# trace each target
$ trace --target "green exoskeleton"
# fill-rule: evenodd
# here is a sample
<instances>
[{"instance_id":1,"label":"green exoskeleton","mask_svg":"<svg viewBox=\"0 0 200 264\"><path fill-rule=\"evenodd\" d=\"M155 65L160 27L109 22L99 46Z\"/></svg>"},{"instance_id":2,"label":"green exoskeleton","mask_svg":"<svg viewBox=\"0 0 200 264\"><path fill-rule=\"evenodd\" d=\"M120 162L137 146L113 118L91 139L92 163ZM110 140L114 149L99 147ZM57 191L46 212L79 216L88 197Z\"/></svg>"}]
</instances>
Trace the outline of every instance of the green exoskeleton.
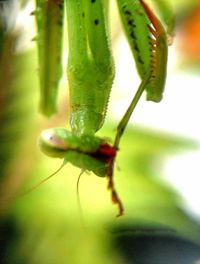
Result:
<instances>
[{"instance_id":1,"label":"green exoskeleton","mask_svg":"<svg viewBox=\"0 0 200 264\"><path fill-rule=\"evenodd\" d=\"M122 23L135 60L137 69L142 81L131 103L119 124L113 145L109 144L104 140L95 136L95 134L102 126L104 122L109 97L114 77L114 65L109 43L108 26L108 1L98 0L64 0L66 10L68 37L68 58L67 75L69 84L70 106L70 118L71 132L63 128L53 128L42 132L39 141L40 148L46 155L64 159L64 164L69 162L85 171L86 170L91 171L98 176L103 177L107 176L109 180L108 187L111 191L112 198L113 202L118 204L119 208L119 215L123 214L123 206L115 190L113 182L113 171L114 163L119 146L120 140L132 113L143 92L146 91L147 95L147 100L158 102L161 100L166 78L167 54L167 39L165 30L161 23L151 10L143 0L117 0ZM48 51L43 51L47 44L47 38L39 39L39 53L40 65L43 65L40 75L45 79L48 74L52 74L51 78L55 81L53 85L48 86L48 82L43 86L41 97L45 97L46 102L43 106L43 113L49 113L49 105L54 107L56 100L55 92L58 87L59 75L52 70L55 62L55 57L60 58L61 45L53 45L60 42L62 33L61 23L58 27L55 17L50 18L57 9L60 13L60 19L62 20L62 14L63 1L59 0L50 0L40 1L36 0L37 8L43 15L40 18L39 33L48 30L44 26L47 18L44 17L43 9L50 5L53 10L49 13L49 17L51 24L48 33L56 36L57 40L48 46ZM48 52L49 58L49 65L45 61L45 57ZM39 34L39 38L45 34Z\"/></svg>"},{"instance_id":2,"label":"green exoskeleton","mask_svg":"<svg viewBox=\"0 0 200 264\"><path fill-rule=\"evenodd\" d=\"M162 95L164 87L166 77L167 55L167 49L166 34L164 28L160 22L149 8L144 1L136 0L129 0L125 1L121 0L117 0L125 32L134 57L137 69L142 81L148 73L150 75L150 79L148 84L145 89L147 94L147 100L158 102L162 99Z\"/></svg>"},{"instance_id":3,"label":"green exoskeleton","mask_svg":"<svg viewBox=\"0 0 200 264\"><path fill-rule=\"evenodd\" d=\"M79 137L66 130L65 128L55 128L53 129L49 129L42 132L41 137L40 146L45 154L51 157L63 158L67 161L85 170L93 171L97 175L101 177L105 176L107 172L109 164L109 159L115 155L116 151L104 140L100 138L85 134Z\"/></svg>"},{"instance_id":4,"label":"green exoskeleton","mask_svg":"<svg viewBox=\"0 0 200 264\"><path fill-rule=\"evenodd\" d=\"M64 0L36 0L36 10L32 13L35 14L37 27L37 35L36 39L38 44L39 70L40 92L40 111L45 115L49 117L56 113L57 109L57 97L58 91L59 81L62 75L62 44L63 34Z\"/></svg>"},{"instance_id":5,"label":"green exoskeleton","mask_svg":"<svg viewBox=\"0 0 200 264\"><path fill-rule=\"evenodd\" d=\"M110 49L106 24L106 13L103 7L103 1L84 1L80 0L74 1L66 1L68 37L69 47L67 73L69 83L70 101L70 106L71 110L70 121L72 132L78 135L87 134L93 134L100 129L103 124L110 92L114 76L114 70L113 61Z\"/></svg>"}]
</instances>

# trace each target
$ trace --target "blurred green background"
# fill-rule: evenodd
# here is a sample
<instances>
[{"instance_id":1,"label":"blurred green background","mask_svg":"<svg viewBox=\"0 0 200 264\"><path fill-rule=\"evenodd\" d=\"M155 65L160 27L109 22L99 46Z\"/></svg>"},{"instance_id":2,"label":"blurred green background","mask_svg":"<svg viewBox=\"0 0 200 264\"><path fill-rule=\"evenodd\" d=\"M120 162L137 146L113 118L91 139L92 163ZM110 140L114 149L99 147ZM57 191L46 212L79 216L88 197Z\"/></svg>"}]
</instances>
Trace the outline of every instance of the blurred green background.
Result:
<instances>
[{"instance_id":1,"label":"blurred green background","mask_svg":"<svg viewBox=\"0 0 200 264\"><path fill-rule=\"evenodd\" d=\"M102 263L153 263L195 263L199 260L200 228L199 222L186 212L183 201L174 187L167 183L163 176L163 169L167 159L173 156L193 151L199 151L199 143L194 140L164 132L160 132L153 128L147 128L137 125L129 126L122 140L116 163L115 176L116 188L123 202L125 209L125 216L116 219L117 209L111 202L110 195L106 188L107 180L85 173L80 182L80 195L83 212L82 216L77 203L76 184L79 170L69 165L64 168L54 177L38 188L24 196L21 194L49 175L61 165L62 161L49 158L40 153L37 143L38 136L45 127L66 126L68 114L68 101L66 89L67 85L65 78L61 81L61 89L59 101L59 114L48 121L38 113L39 90L38 83L38 66L36 44L30 41L34 36L34 17L29 16L34 6L31 1L0 1L1 24L0 47L0 156L1 175L0 182L0 263L7 264L54 264L75 263L79 264ZM184 71L189 71L193 76L195 64L195 74L199 72L199 61L192 51L189 57L190 37L186 33L192 31L193 25L191 21L200 7L198 1L177 1L174 5L177 16L178 42L182 48L179 58L178 64L184 63ZM113 140L118 117L113 118L108 114L106 124L98 134ZM112 31L113 49L117 46L117 40L122 33L118 28L117 12L113 9L112 22ZM191 30L184 30L190 26Z\"/></svg>"}]
</instances>

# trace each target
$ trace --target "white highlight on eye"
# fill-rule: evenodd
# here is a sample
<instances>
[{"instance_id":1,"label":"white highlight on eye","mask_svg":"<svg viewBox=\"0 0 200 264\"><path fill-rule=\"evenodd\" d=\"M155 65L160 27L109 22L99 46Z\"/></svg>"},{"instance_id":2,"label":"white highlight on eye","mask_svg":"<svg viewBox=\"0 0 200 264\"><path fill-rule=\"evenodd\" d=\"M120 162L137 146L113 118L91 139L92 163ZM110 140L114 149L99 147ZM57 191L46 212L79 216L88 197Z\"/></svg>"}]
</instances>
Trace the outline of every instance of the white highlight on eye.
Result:
<instances>
[{"instance_id":1,"label":"white highlight on eye","mask_svg":"<svg viewBox=\"0 0 200 264\"><path fill-rule=\"evenodd\" d=\"M47 129L49 130L45 130L41 132L41 138L46 142L52 141L51 140L54 136L53 134L53 130L51 129Z\"/></svg>"},{"instance_id":2,"label":"white highlight on eye","mask_svg":"<svg viewBox=\"0 0 200 264\"><path fill-rule=\"evenodd\" d=\"M44 141L47 145L48 143L50 147L54 147L58 149L65 150L67 150L69 146L64 140L57 135L53 129L49 129L42 131L41 136L42 141Z\"/></svg>"}]
</instances>

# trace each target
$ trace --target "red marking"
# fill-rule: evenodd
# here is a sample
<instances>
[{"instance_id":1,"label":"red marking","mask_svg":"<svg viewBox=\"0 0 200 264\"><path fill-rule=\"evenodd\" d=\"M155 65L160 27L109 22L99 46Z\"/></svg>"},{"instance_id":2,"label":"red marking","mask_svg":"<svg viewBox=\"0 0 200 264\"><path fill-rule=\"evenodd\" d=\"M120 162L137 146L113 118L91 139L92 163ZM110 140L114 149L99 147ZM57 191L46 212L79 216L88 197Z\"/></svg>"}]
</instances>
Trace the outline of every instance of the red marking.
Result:
<instances>
[{"instance_id":1,"label":"red marking","mask_svg":"<svg viewBox=\"0 0 200 264\"><path fill-rule=\"evenodd\" d=\"M163 34L164 30L159 20L154 14L153 12L146 3L142 0L140 0L140 2L142 5L148 17L152 24L155 29L155 30L154 34L151 30L151 32L156 38L156 34L158 36Z\"/></svg>"},{"instance_id":2,"label":"red marking","mask_svg":"<svg viewBox=\"0 0 200 264\"><path fill-rule=\"evenodd\" d=\"M152 29L149 25L149 28L153 36L156 38L160 36L165 35L165 30L162 25L158 18L155 16L153 12L146 3L142 0L140 0L140 2L142 5L150 21L155 29L156 30L152 30ZM171 33L171 34L167 36L167 43L169 46L172 45L174 36L174 33Z\"/></svg>"},{"instance_id":3,"label":"red marking","mask_svg":"<svg viewBox=\"0 0 200 264\"><path fill-rule=\"evenodd\" d=\"M142 0L140 0L140 2L142 5L149 19L157 31L158 29L159 31L160 25L160 24L158 20L152 11L146 3Z\"/></svg>"},{"instance_id":4,"label":"red marking","mask_svg":"<svg viewBox=\"0 0 200 264\"><path fill-rule=\"evenodd\" d=\"M124 212L123 204L122 203L115 189L113 178L113 170L115 158L114 156L110 161L110 162L107 174L108 180L108 188L111 192L111 198L113 203L118 205L118 209L119 211L117 217L122 216Z\"/></svg>"},{"instance_id":5,"label":"red marking","mask_svg":"<svg viewBox=\"0 0 200 264\"><path fill-rule=\"evenodd\" d=\"M118 205L118 209L119 211L117 217L122 216L124 212L124 210L123 205L116 191L114 185L113 176L113 169L116 155L117 151L114 147L109 145L109 144L106 143L101 145L95 154L93 154L93 156L100 160L105 161L106 164L107 162L108 168L107 172L108 182L108 188L111 192L111 198L113 203Z\"/></svg>"},{"instance_id":6,"label":"red marking","mask_svg":"<svg viewBox=\"0 0 200 264\"><path fill-rule=\"evenodd\" d=\"M116 155L116 149L112 146L108 145L110 144L105 143L105 144L100 145L99 149L94 153L91 155L95 158L108 164L109 164L111 159L113 159Z\"/></svg>"},{"instance_id":7,"label":"red marking","mask_svg":"<svg viewBox=\"0 0 200 264\"><path fill-rule=\"evenodd\" d=\"M163 40L166 36L165 30L162 25L158 18L155 16L153 12L149 7L144 1L145 0L140 0L141 5L143 6L144 10L150 21L150 23L148 26L149 29L151 34L150 39L151 44L152 48L151 53L151 61L150 66L152 70L152 78L155 74L155 70L157 66L157 50L158 52L160 42L163 37Z\"/></svg>"},{"instance_id":8,"label":"red marking","mask_svg":"<svg viewBox=\"0 0 200 264\"><path fill-rule=\"evenodd\" d=\"M98 150L98 154L99 152L102 156L103 155L107 156L111 158L111 157L115 157L116 155L116 149L114 147L109 145L110 144L104 143L106 144L102 144Z\"/></svg>"}]
</instances>

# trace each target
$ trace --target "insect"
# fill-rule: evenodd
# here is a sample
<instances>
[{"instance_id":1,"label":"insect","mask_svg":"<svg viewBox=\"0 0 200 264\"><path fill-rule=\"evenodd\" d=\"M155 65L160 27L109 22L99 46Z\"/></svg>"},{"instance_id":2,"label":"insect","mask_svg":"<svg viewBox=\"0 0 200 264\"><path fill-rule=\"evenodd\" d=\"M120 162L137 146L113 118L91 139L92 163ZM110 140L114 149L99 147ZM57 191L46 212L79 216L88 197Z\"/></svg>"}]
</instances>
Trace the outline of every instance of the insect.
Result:
<instances>
[{"instance_id":1,"label":"insect","mask_svg":"<svg viewBox=\"0 0 200 264\"><path fill-rule=\"evenodd\" d=\"M64 128L55 128L53 129L47 129L42 132L41 137L39 141L40 147L46 155L53 157L57 157L66 159L66 161L70 162L76 166L85 169L92 171L97 175L101 177L105 176L108 169L110 157L111 158L115 156L116 152L107 142L100 138L96 137L92 135L83 135L78 137L69 131Z\"/></svg>"},{"instance_id":2,"label":"insect","mask_svg":"<svg viewBox=\"0 0 200 264\"><path fill-rule=\"evenodd\" d=\"M143 0L117 0L118 5L123 26L135 60L137 69L142 81L131 103L119 124L113 145L98 137L94 134L103 126L109 97L115 72L112 54L110 47L108 31L108 14L107 10L108 6L104 1L96 0L85 1L83 0L69 0L65 2L67 14L68 40L68 60L67 73L69 85L70 105L70 121L71 131L68 131L64 128L53 128L42 132L39 139L39 145L42 151L48 156L64 159L63 167L68 162L69 162L85 171L91 171L101 177L108 177L108 187L111 191L112 201L118 205L119 209L118 216L122 215L124 211L122 203L115 189L113 179L115 158L119 148L120 140L129 121L130 117L140 98L145 90L147 94L147 100L158 102L161 100L166 78L167 52L167 39L165 30L161 23L148 6ZM55 100L55 95L52 89L47 87L47 92L41 95L46 97L48 109L48 101L51 105L51 95ZM44 1L47 2L53 2L54 5L60 6L63 1L59 0ZM44 72L48 71L47 64ZM56 28L60 33L60 28Z\"/></svg>"},{"instance_id":3,"label":"insect","mask_svg":"<svg viewBox=\"0 0 200 264\"><path fill-rule=\"evenodd\" d=\"M80 136L74 134L64 128L55 128L44 130L41 134L39 140L39 145L42 152L51 157L62 158L64 159L64 164L59 168L62 168L68 161L75 166L80 168L84 171L91 171L98 176L103 177L108 176L108 187L111 191L111 195L113 203L117 204L119 208L118 216L122 215L124 210L122 203L114 187L113 178L113 170L114 162L116 155L117 151L116 147L109 144L103 139L89 135L84 134ZM47 178L48 179L56 174L54 173ZM46 179L43 180L46 181Z\"/></svg>"},{"instance_id":4,"label":"insect","mask_svg":"<svg viewBox=\"0 0 200 264\"><path fill-rule=\"evenodd\" d=\"M64 9L64 0L53 0L49 1L40 0L36 0L36 10L31 14L34 14L36 18L37 32L37 36L36 38L38 46L39 71L40 91L40 101L39 106L41 113L49 117L56 113L57 109L57 95L58 91L59 81L62 75L62 41L63 37Z\"/></svg>"},{"instance_id":5,"label":"insect","mask_svg":"<svg viewBox=\"0 0 200 264\"><path fill-rule=\"evenodd\" d=\"M126 0L128 1L117 0L125 32L134 57L137 69L142 80L145 76L150 73L151 77L149 82L145 89L147 94L147 100L157 102L161 101L162 97L163 90L165 85L166 74L167 58L167 44L166 39L167 39L165 30L160 22L144 1L136 0Z\"/></svg>"},{"instance_id":6,"label":"insect","mask_svg":"<svg viewBox=\"0 0 200 264\"><path fill-rule=\"evenodd\" d=\"M114 66L108 38L106 22L106 14L104 13L102 1L66 1L69 49L68 60L67 73L69 85L70 105L71 112L70 115L70 123L72 132L78 135L87 134L93 134L100 129L103 124L106 112L108 100L114 77Z\"/></svg>"}]
</instances>

